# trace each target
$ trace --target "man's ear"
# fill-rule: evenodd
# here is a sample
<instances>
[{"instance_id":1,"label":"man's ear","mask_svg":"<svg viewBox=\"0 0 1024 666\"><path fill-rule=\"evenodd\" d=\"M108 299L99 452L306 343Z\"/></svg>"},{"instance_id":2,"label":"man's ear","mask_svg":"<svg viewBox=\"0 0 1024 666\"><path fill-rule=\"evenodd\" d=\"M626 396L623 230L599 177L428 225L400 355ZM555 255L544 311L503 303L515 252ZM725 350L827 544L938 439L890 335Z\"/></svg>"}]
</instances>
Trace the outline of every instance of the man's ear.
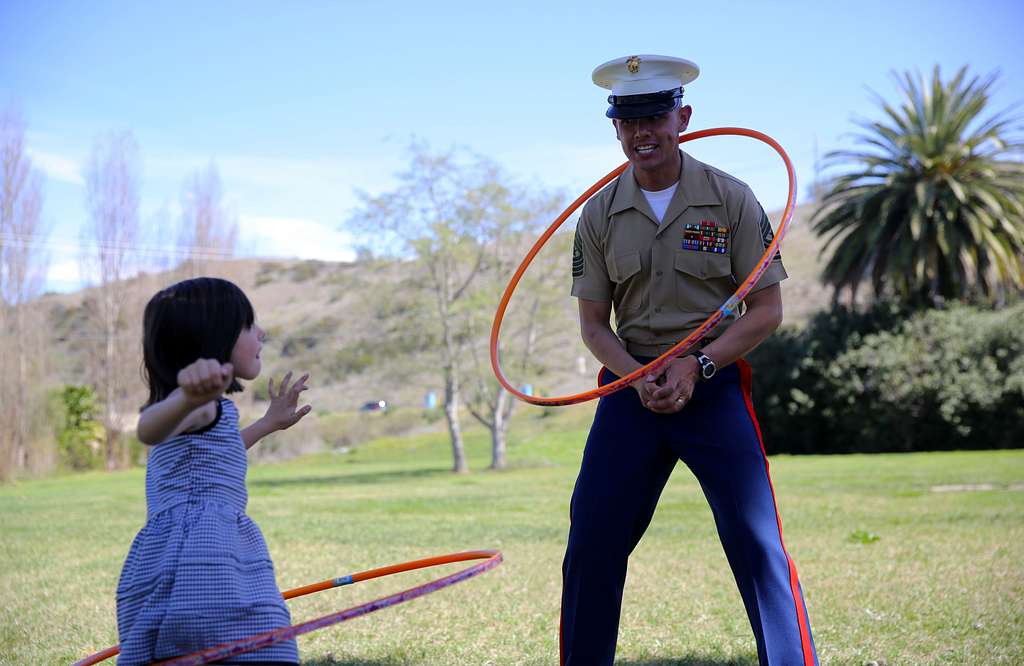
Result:
<instances>
[{"instance_id":1,"label":"man's ear","mask_svg":"<svg viewBox=\"0 0 1024 666\"><path fill-rule=\"evenodd\" d=\"M692 113L692 107L688 105L684 105L677 111L680 125L680 133L685 132L688 126Z\"/></svg>"},{"instance_id":2,"label":"man's ear","mask_svg":"<svg viewBox=\"0 0 1024 666\"><path fill-rule=\"evenodd\" d=\"M618 125L616 119L611 119L612 124L615 129L615 135L617 140L621 140L621 137L620 137Z\"/></svg>"}]
</instances>

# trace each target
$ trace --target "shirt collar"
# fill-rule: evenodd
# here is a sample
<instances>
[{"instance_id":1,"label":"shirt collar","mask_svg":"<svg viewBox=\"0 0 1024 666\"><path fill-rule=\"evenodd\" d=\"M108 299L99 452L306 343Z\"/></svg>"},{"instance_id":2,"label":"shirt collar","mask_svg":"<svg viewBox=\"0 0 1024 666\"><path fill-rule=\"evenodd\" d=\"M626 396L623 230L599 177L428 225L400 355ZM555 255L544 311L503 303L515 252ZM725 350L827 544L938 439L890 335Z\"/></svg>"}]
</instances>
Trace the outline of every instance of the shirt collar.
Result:
<instances>
[{"instance_id":1,"label":"shirt collar","mask_svg":"<svg viewBox=\"0 0 1024 666\"><path fill-rule=\"evenodd\" d=\"M681 162L679 184L664 217L662 225L666 225L676 218L690 206L721 205L721 200L711 185L701 163L680 150ZM609 212L614 214L633 208L643 213L655 221L649 205L634 177L634 168L631 164L621 176Z\"/></svg>"}]
</instances>

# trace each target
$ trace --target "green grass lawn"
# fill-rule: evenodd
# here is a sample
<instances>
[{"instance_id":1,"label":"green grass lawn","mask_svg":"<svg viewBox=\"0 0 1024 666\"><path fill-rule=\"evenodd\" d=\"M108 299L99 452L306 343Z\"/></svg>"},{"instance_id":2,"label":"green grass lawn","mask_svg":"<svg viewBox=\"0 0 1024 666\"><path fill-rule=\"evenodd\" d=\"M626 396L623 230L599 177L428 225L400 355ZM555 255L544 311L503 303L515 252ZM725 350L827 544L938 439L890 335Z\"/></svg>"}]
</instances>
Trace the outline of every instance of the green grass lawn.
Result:
<instances>
[{"instance_id":1,"label":"green grass lawn","mask_svg":"<svg viewBox=\"0 0 1024 666\"><path fill-rule=\"evenodd\" d=\"M250 514L264 530L283 589L390 563L466 549L499 548L506 562L491 572L431 595L299 639L304 663L324 666L416 664L459 665L556 664L561 557L567 529L567 506L580 458L589 409L577 407L558 410L520 409L510 445L510 470L486 472L489 444L481 431L468 432L472 474L450 475L447 442L442 434L379 440L344 455L326 454L249 470ZM822 664L1024 664L1024 451L894 455L772 458L771 468L784 522L787 547L799 567ZM59 477L0 487L0 664L61 664L117 642L113 593L124 555L145 517L144 471ZM631 560L619 640L618 663L633 665L756 665L753 638L701 492L689 472L680 465L665 492L652 525ZM423 582L456 567L399 575L294 600L290 604L295 622L305 620ZM935 491L936 486L991 483L991 489Z\"/></svg>"}]
</instances>

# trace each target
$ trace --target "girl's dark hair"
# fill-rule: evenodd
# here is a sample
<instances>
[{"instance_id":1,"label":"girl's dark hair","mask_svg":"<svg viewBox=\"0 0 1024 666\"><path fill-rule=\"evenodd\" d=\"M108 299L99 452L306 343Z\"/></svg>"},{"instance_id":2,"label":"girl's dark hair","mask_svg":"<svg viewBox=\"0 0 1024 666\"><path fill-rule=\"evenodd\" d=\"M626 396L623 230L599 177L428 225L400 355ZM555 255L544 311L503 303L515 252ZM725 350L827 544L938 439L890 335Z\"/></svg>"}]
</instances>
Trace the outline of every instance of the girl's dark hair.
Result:
<instances>
[{"instance_id":1,"label":"girl's dark hair","mask_svg":"<svg viewBox=\"0 0 1024 666\"><path fill-rule=\"evenodd\" d=\"M165 399L177 386L177 375L180 370L200 358L216 359L222 363L228 362L235 344L242 330L253 326L255 318L251 303L239 287L225 279L201 277L180 282L163 289L150 299L144 311L143 354L145 378L149 388L149 397L143 408ZM226 391L229 393L243 390L241 384L234 378Z\"/></svg>"}]
</instances>

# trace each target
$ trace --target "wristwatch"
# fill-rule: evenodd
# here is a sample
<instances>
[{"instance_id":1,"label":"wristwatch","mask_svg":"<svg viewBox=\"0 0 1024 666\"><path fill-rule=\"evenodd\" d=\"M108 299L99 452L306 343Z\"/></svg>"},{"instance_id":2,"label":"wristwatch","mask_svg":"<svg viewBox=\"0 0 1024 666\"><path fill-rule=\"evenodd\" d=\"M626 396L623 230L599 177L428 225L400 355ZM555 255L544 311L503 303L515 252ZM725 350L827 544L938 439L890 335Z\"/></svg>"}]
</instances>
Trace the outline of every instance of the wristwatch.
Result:
<instances>
[{"instance_id":1,"label":"wristwatch","mask_svg":"<svg viewBox=\"0 0 1024 666\"><path fill-rule=\"evenodd\" d=\"M697 351L690 354L695 357L700 367L699 366L698 376L701 381L708 381L714 376L717 370L717 367L713 360L700 351Z\"/></svg>"}]
</instances>

